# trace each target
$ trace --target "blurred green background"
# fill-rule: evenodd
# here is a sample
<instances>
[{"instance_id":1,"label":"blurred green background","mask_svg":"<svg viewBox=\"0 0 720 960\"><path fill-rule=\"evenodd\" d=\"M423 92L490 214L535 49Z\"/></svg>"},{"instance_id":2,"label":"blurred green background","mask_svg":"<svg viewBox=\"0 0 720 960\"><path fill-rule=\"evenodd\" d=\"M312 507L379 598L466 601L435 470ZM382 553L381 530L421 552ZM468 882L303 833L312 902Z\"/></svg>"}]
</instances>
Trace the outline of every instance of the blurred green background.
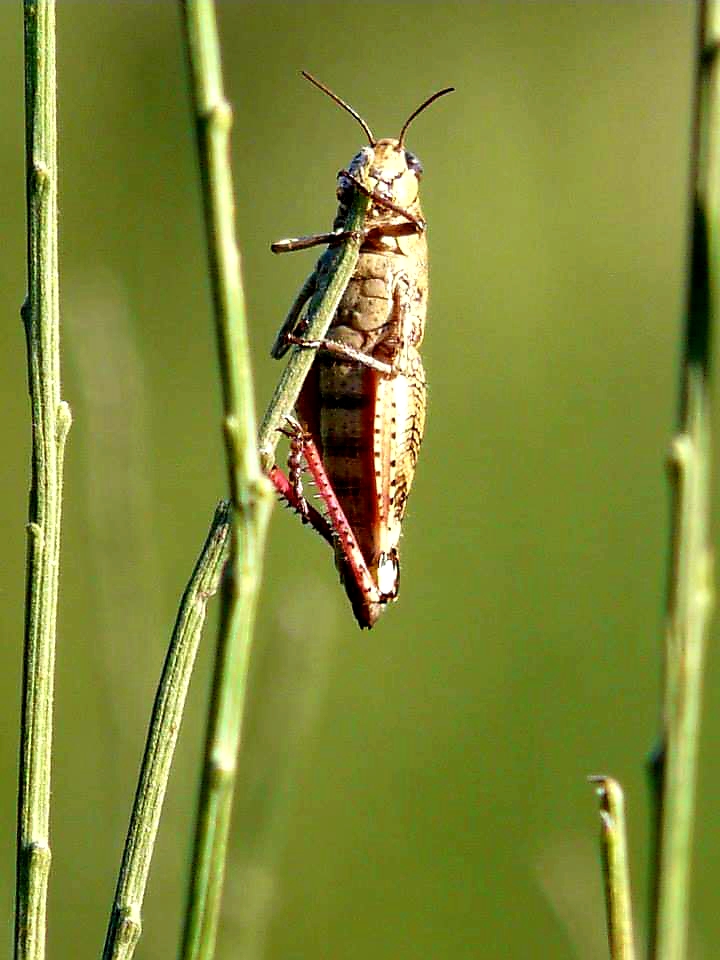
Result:
<instances>
[{"instance_id":1,"label":"blurred green background","mask_svg":"<svg viewBox=\"0 0 720 960\"><path fill-rule=\"evenodd\" d=\"M218 957L229 958L605 957L595 801L585 775L612 772L627 787L637 908L645 915L647 819L644 761L656 730L668 524L665 460L674 423L682 309L694 11L688 2L588 2L362 3L224 3L220 8L227 91L236 111L233 156L259 409L264 408L280 369L267 355L275 332L314 259L313 252L273 258L269 241L328 228L334 214L335 174L364 142L359 127L298 75L308 68L361 112L378 136L396 135L404 118L428 93L452 83L458 91L416 120L407 143L425 162L424 203L431 245L431 303L425 354L430 386L429 425L404 533L402 596L370 634L357 631L325 545L279 508L272 520ZM59 5L61 252L65 395L75 412L68 450L57 691L50 930L51 957L93 957L101 946L151 701L177 604L225 481L216 367L193 142L176 4L168 0L67 1ZM13 893L15 792L29 436L23 332L17 314L25 290L21 4L0 4L0 174L4 185L0 378L5 450L0 492L5 549L0 592L1 670L0 908L10 944ZM173 955L183 900L215 623L201 652L147 896L141 958ZM692 926L693 957L709 956L720 934L715 896L720 852L713 800L719 790L715 658L710 659Z\"/></svg>"}]
</instances>

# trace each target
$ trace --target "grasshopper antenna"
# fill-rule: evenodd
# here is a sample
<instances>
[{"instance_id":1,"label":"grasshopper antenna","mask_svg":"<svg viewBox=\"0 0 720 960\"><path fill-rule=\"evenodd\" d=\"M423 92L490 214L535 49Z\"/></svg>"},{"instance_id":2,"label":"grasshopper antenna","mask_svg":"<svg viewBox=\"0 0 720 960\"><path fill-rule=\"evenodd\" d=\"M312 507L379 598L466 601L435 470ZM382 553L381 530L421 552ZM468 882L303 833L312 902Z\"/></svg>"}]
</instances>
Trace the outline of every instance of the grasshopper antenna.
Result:
<instances>
[{"instance_id":1,"label":"grasshopper antenna","mask_svg":"<svg viewBox=\"0 0 720 960\"><path fill-rule=\"evenodd\" d=\"M408 118L405 122L401 130L398 140L398 149L404 147L404 137L411 122L425 109L436 100L442 96L454 91L455 87L447 87L435 93L425 100Z\"/></svg>"},{"instance_id":2,"label":"grasshopper antenna","mask_svg":"<svg viewBox=\"0 0 720 960\"><path fill-rule=\"evenodd\" d=\"M370 146L374 147L376 142L371 130L367 124L363 119L354 109L331 90L305 70L303 70L301 75L325 93L341 107L357 120L364 131L369 140ZM411 119L425 106L432 101L428 101L409 119ZM431 100L441 95L437 94ZM442 91L443 93L449 91Z\"/></svg>"}]
</instances>

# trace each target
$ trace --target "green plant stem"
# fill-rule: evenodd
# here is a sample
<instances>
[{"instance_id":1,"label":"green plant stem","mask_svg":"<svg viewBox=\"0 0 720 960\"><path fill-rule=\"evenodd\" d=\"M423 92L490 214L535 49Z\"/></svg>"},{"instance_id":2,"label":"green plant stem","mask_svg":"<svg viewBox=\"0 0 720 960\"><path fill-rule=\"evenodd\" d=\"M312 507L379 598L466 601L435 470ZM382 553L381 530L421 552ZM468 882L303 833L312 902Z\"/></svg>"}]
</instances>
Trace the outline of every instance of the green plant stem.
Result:
<instances>
[{"instance_id":1,"label":"green plant stem","mask_svg":"<svg viewBox=\"0 0 720 960\"><path fill-rule=\"evenodd\" d=\"M362 228L370 201L369 197L357 190L346 221L342 228L351 234L337 249L333 266L328 275L328 282L313 295L308 311L308 325L303 337L309 340L321 340L325 337L343 294L356 267L362 242ZM279 431L284 426L287 416L292 412L303 384L315 359L316 349L295 346L292 350L289 361L283 371L260 428L258 443L264 469L269 470L273 465L275 451L281 435Z\"/></svg>"},{"instance_id":2,"label":"green plant stem","mask_svg":"<svg viewBox=\"0 0 720 960\"><path fill-rule=\"evenodd\" d=\"M654 869L655 885L651 932L651 955L657 960L685 960L687 949L688 916L704 654L713 598L710 516L710 407L709 384L712 316L717 308L720 249L718 245L720 162L717 137L718 131L717 48L720 31L718 3L713 0L699 5L698 68L691 191L692 223L689 257L690 275L681 384L679 428L671 449L674 472L673 526L669 578L661 743L653 768L657 832Z\"/></svg>"},{"instance_id":3,"label":"green plant stem","mask_svg":"<svg viewBox=\"0 0 720 960\"><path fill-rule=\"evenodd\" d=\"M597 791L600 801L601 833L601 847L603 856L608 938L611 960L634 960L635 956L632 915L631 890L627 848L627 836L622 788L614 779L604 776L590 776L589 781L597 786Z\"/></svg>"},{"instance_id":4,"label":"green plant stem","mask_svg":"<svg viewBox=\"0 0 720 960\"><path fill-rule=\"evenodd\" d=\"M19 776L15 921L15 957L19 960L41 960L45 956L47 887L50 865L49 823L54 663L55 657L64 446L71 422L70 409L60 396L59 283L57 253L57 191L55 21L54 3L49 0L28 0L24 3L28 294L22 310L27 342L28 372L32 422L32 476L29 503L24 658Z\"/></svg>"},{"instance_id":5,"label":"green plant stem","mask_svg":"<svg viewBox=\"0 0 720 960\"><path fill-rule=\"evenodd\" d=\"M216 593L227 557L230 525L230 506L223 500L216 509L209 532L183 595L155 700L120 872L103 953L103 960L130 960L141 934L141 910L168 780L194 663L206 617L208 600Z\"/></svg>"},{"instance_id":6,"label":"green plant stem","mask_svg":"<svg viewBox=\"0 0 720 960\"><path fill-rule=\"evenodd\" d=\"M251 643L266 533L273 500L271 485L260 471L244 298L234 226L234 206L229 144L232 112L223 92L218 34L212 0L180 0L194 112L223 398L225 442L233 512L230 559L223 589L222 610L207 731L205 759L198 808L193 861L182 951L184 958L211 957L214 951L245 697Z\"/></svg>"}]
</instances>

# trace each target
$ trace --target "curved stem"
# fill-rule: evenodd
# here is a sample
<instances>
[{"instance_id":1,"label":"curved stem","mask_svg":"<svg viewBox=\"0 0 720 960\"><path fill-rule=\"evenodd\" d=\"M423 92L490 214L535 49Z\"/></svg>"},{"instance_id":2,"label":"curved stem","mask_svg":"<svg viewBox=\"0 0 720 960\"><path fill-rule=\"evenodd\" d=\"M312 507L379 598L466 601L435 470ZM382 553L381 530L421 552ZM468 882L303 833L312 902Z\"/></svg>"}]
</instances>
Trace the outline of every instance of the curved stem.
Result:
<instances>
[{"instance_id":1,"label":"curved stem","mask_svg":"<svg viewBox=\"0 0 720 960\"><path fill-rule=\"evenodd\" d=\"M104 960L128 960L132 957L141 933L141 910L166 790L188 689L207 611L208 600L216 593L228 552L229 504L223 500L216 509L209 532L182 598L154 704L143 760L103 953Z\"/></svg>"}]
</instances>

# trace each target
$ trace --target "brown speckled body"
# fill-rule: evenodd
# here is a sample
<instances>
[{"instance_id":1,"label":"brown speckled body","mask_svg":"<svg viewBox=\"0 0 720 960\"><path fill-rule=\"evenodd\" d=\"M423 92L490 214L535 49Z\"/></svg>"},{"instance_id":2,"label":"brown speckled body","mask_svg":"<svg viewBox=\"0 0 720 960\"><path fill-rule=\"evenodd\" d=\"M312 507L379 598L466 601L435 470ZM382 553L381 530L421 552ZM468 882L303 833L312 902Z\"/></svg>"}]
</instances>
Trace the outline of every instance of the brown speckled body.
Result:
<instances>
[{"instance_id":1,"label":"brown speckled body","mask_svg":"<svg viewBox=\"0 0 720 960\"><path fill-rule=\"evenodd\" d=\"M366 217L365 236L354 275L347 286L327 337L387 365L391 372L380 372L356 361L320 349L298 401L297 413L320 451L326 473L349 522L379 593L379 599L360 595L344 555L337 551L337 563L360 624L371 626L388 601L397 597L399 577L398 547L406 504L413 478L425 422L426 382L419 349L424 333L428 291L427 246L425 231L394 210L373 202ZM380 140L372 148L364 148L353 161L348 171L357 177L363 174L370 187L423 221L418 198L419 163L395 140ZM340 204L334 228L342 228L353 187L341 172L338 190ZM333 254L327 251L319 260L314 273L316 285L322 286L325 273L332 268Z\"/></svg>"},{"instance_id":2,"label":"brown speckled body","mask_svg":"<svg viewBox=\"0 0 720 960\"><path fill-rule=\"evenodd\" d=\"M305 70L302 75L356 119L370 142L337 177L339 206L332 233L279 241L271 246L275 253L304 249L322 243L337 243L349 239L350 208L356 189L370 199L359 238L361 245L355 271L344 291L324 340L304 340L316 299L319 305L336 268L334 252L326 251L294 301L270 353L281 358L292 344L318 350L295 407L301 423L291 425L291 457L294 468L302 455L315 482L328 516L323 517L302 499L298 484L293 484L276 465L269 474L282 497L334 545L337 566L360 627L372 627L389 601L396 599L399 587L399 544L402 522L424 431L426 404L426 379L419 351L424 333L428 291L426 227L418 197L422 167L417 157L403 146L410 123L434 101L455 89L449 86L428 97L408 116L397 139L376 139L359 113Z\"/></svg>"}]
</instances>

